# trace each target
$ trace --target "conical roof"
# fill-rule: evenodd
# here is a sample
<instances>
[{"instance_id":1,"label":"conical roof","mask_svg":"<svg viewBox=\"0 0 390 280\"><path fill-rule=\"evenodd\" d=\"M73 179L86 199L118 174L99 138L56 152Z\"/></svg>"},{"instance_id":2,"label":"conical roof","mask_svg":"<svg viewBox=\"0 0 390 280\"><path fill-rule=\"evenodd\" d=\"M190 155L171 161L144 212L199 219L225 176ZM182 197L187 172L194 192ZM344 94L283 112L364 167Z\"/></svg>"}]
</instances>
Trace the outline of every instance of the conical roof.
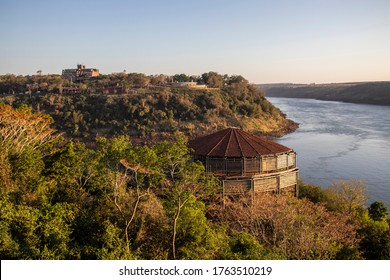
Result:
<instances>
[{"instance_id":1,"label":"conical roof","mask_svg":"<svg viewBox=\"0 0 390 280\"><path fill-rule=\"evenodd\" d=\"M229 128L212 134L197 138L189 142L189 147L195 150L195 155L214 157L255 157L274 154L291 151L292 149L274 142L266 139L263 137L251 134L240 129L234 128Z\"/></svg>"}]
</instances>

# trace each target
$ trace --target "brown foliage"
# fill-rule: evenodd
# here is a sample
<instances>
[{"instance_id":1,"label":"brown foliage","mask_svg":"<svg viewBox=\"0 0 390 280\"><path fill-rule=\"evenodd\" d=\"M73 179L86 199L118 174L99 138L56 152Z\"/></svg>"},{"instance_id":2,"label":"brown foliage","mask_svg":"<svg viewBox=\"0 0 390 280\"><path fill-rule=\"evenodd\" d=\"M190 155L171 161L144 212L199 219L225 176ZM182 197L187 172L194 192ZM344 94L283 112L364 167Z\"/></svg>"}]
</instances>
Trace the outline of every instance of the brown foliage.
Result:
<instances>
[{"instance_id":1,"label":"brown foliage","mask_svg":"<svg viewBox=\"0 0 390 280\"><path fill-rule=\"evenodd\" d=\"M28 146L32 146L33 148L37 148L50 139L55 130L50 127L52 120L49 116L33 113L27 108L14 109L10 106L0 104L0 147L4 153L8 154L11 151L18 153L23 152Z\"/></svg>"},{"instance_id":2,"label":"brown foliage","mask_svg":"<svg viewBox=\"0 0 390 280\"><path fill-rule=\"evenodd\" d=\"M327 211L325 207L308 201L286 196L266 194L261 194L252 199L245 198L235 202L229 201L225 202L224 207L215 213L218 220L223 223L228 225L230 229L249 232L257 238L260 243L289 259L334 259L338 251L343 248L355 248L357 245L356 232L357 226L353 219L352 215L332 212Z\"/></svg>"}]
</instances>

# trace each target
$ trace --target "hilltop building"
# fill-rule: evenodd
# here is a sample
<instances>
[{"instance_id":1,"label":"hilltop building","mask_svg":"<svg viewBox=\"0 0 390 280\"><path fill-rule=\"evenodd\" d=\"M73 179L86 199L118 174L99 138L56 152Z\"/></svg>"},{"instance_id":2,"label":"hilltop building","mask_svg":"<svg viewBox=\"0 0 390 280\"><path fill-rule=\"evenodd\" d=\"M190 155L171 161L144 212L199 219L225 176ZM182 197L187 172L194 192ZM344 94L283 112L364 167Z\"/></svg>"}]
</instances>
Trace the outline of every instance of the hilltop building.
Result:
<instances>
[{"instance_id":1,"label":"hilltop building","mask_svg":"<svg viewBox=\"0 0 390 280\"><path fill-rule=\"evenodd\" d=\"M193 82L191 81L189 82L178 82L172 83L172 87L179 88L197 89L203 89L207 88L207 85L203 84L198 84L197 82Z\"/></svg>"},{"instance_id":2,"label":"hilltop building","mask_svg":"<svg viewBox=\"0 0 390 280\"><path fill-rule=\"evenodd\" d=\"M194 150L193 156L195 160L199 160L204 164L207 174L213 174L221 179L223 186L223 192L226 196L248 193L254 194L263 192L284 193L290 193L296 196L298 195L298 169L296 165L296 154L292 149L261 137L236 128L229 128L218 132L195 139L189 142L189 147Z\"/></svg>"},{"instance_id":3,"label":"hilltop building","mask_svg":"<svg viewBox=\"0 0 390 280\"><path fill-rule=\"evenodd\" d=\"M62 77L65 79L76 82L82 81L90 78L99 76L99 69L93 68L86 68L85 65L79 64L78 64L76 69L66 69L62 70Z\"/></svg>"}]
</instances>

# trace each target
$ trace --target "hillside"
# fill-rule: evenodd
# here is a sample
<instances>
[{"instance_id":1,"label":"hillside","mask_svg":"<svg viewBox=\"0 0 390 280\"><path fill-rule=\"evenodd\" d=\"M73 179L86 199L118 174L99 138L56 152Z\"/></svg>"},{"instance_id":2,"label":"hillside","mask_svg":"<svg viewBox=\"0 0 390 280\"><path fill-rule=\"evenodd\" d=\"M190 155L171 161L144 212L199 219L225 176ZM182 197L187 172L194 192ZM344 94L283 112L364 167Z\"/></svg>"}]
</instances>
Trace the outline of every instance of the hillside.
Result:
<instances>
[{"instance_id":1,"label":"hillside","mask_svg":"<svg viewBox=\"0 0 390 280\"><path fill-rule=\"evenodd\" d=\"M56 129L65 132L67 136L87 142L91 141L98 136L111 136L126 134L142 142L169 139L175 131L182 131L188 138L233 126L260 133L272 135L281 135L294 130L297 126L293 121L287 120L281 111L275 107L263 97L263 92L246 82L237 84L233 83L222 88L197 89L168 87L168 86L138 88L125 94L104 94L99 92L91 93L60 94L56 93L8 94L0 97L1 102L17 107L21 104L26 104L32 107L34 111L45 113L51 115L55 122Z\"/></svg>"},{"instance_id":2,"label":"hillside","mask_svg":"<svg viewBox=\"0 0 390 280\"><path fill-rule=\"evenodd\" d=\"M313 84L308 85L302 84L272 84L258 85L258 87L264 90L266 96L271 97L305 98L332 101L338 101L354 103L358 103L380 105L390 105L390 82L368 82L366 83L362 83L318 84L319 85Z\"/></svg>"},{"instance_id":3,"label":"hillside","mask_svg":"<svg viewBox=\"0 0 390 280\"><path fill-rule=\"evenodd\" d=\"M0 103L0 259L5 260L57 260L101 260L250 260L271 259L302 260L343 259L348 260L377 259L390 259L390 220L386 206L380 202L374 202L369 207L365 206L365 186L361 181L353 180L336 182L326 189L299 182L299 197L266 193L254 196L250 192L223 199L220 181L212 176L206 176L204 165L198 161L192 161L186 138L179 134L173 142L164 141L146 145L134 145L132 139L124 135L110 139L99 137L92 148L71 138L65 140L51 127L53 120L50 116L32 111L30 107L23 105L16 108ZM44 95L55 104L56 99L62 97L60 104L73 107L72 99L59 95ZM89 97L84 95L74 95L82 99L85 105ZM108 105L107 100L99 109Z\"/></svg>"}]
</instances>

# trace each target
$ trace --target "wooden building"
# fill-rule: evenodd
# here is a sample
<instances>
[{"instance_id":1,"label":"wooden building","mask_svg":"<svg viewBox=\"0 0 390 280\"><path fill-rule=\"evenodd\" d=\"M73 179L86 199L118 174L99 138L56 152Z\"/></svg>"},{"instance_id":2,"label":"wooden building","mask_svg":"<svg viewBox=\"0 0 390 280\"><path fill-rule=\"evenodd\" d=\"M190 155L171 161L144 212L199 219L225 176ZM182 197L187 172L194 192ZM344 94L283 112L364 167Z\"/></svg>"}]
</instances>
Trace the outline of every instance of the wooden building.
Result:
<instances>
[{"instance_id":1,"label":"wooden building","mask_svg":"<svg viewBox=\"0 0 390 280\"><path fill-rule=\"evenodd\" d=\"M298 195L298 188L297 184L298 176L298 169L296 165L296 154L292 149L269 140L263 137L251 134L240 129L234 128L229 128L212 134L197 138L189 142L189 147L194 150L193 156L195 160L199 160L204 164L207 174L213 174L221 179L223 186L224 195L228 195L239 194L248 192L257 193L263 192L284 193L291 193L296 196Z\"/></svg>"}]
</instances>

